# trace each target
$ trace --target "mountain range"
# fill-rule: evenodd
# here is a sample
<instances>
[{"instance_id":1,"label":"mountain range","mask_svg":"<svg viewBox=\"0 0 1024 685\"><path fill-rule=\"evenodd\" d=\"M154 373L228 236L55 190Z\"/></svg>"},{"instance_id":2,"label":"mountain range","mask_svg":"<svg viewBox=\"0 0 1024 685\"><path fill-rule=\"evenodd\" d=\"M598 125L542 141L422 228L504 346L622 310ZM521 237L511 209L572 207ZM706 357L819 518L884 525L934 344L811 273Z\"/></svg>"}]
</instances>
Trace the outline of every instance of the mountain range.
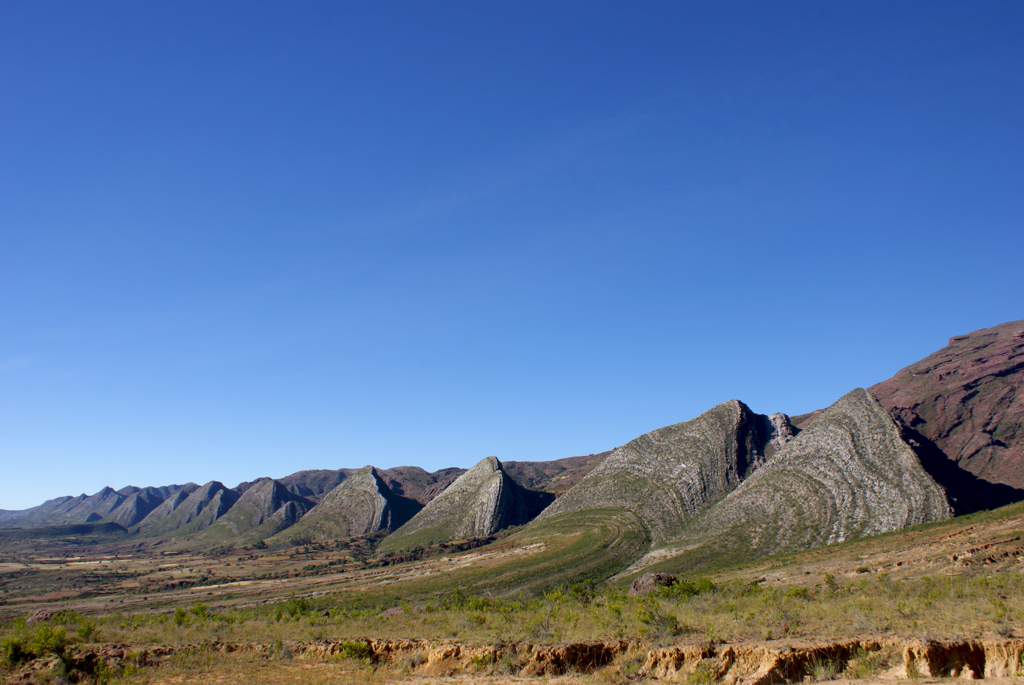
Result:
<instances>
[{"instance_id":1,"label":"mountain range","mask_svg":"<svg viewBox=\"0 0 1024 685\"><path fill-rule=\"evenodd\" d=\"M138 539L170 538L202 544L289 544L360 535L381 535L379 554L398 553L456 540L487 537L511 527L519 540L597 526L628 542L612 564L600 567L623 577L645 570L678 570L829 544L1024 500L1024 320L950 338L947 346L873 387L853 389L828 407L802 416L759 415L737 399L726 401L693 419L652 431L608 452L545 462L503 462L488 456L470 469L448 468L431 473L415 466L301 471L279 479L261 478L230 488L219 482L148 487L105 488L92 495L60 497L22 511L0 511L0 529L99 523L116 524ZM615 546L597 537L593 545Z\"/></svg>"}]
</instances>

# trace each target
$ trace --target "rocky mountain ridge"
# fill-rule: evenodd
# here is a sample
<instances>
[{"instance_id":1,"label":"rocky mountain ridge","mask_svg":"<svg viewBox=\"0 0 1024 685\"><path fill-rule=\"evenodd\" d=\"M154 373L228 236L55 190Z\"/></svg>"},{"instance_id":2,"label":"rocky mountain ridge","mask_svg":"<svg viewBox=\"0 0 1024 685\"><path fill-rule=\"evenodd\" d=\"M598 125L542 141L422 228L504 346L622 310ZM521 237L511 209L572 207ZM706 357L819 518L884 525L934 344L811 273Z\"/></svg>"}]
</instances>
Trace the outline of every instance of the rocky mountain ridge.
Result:
<instances>
[{"instance_id":1,"label":"rocky mountain ridge","mask_svg":"<svg viewBox=\"0 0 1024 685\"><path fill-rule=\"evenodd\" d=\"M706 506L724 496L769 459L775 450L793 437L795 431L785 415L759 416L738 400L729 400L689 421L651 431L614 450L582 480L540 515L539 519L597 509L627 509L647 523L651 534L656 540L669 537Z\"/></svg>"},{"instance_id":2,"label":"rocky mountain ridge","mask_svg":"<svg viewBox=\"0 0 1024 685\"><path fill-rule=\"evenodd\" d=\"M380 551L396 552L468 537L487 537L504 528L521 526L522 535L569 534L581 527L614 530L621 540L632 539L617 558L618 570L655 566L690 568L738 554L750 557L870 535L1024 499L1024 322L1013 322L950 339L948 346L867 390L853 390L828 408L790 419L785 414L759 415L737 399L724 402L693 419L651 431L609 452L544 462L505 462L489 456L470 469L450 468L430 473L416 466L300 471L280 479L262 478L230 489L218 482L155 487L105 488L92 496L61 497L21 512L0 511L0 528L103 522L122 526L139 538L171 537L238 545L267 540L273 544L385 533Z\"/></svg>"},{"instance_id":3,"label":"rocky mountain ridge","mask_svg":"<svg viewBox=\"0 0 1024 685\"><path fill-rule=\"evenodd\" d=\"M524 524L536 517L555 498L552 494L528 490L516 483L505 471L500 461L492 456L486 458L467 471L382 543L381 549L391 551L429 545L456 539L487 536L504 528Z\"/></svg>"},{"instance_id":4,"label":"rocky mountain ridge","mask_svg":"<svg viewBox=\"0 0 1024 685\"><path fill-rule=\"evenodd\" d=\"M904 441L900 429L874 397L864 389L855 389L830 406L805 430L781 447L768 462L717 502L689 521L679 535L654 547L653 551L632 565L630 572L672 557L685 557L669 566L698 567L698 560L712 560L733 554L749 559L781 552L837 543L854 538L899 530L912 525L947 519L954 514L943 488L931 477L910 445Z\"/></svg>"}]
</instances>

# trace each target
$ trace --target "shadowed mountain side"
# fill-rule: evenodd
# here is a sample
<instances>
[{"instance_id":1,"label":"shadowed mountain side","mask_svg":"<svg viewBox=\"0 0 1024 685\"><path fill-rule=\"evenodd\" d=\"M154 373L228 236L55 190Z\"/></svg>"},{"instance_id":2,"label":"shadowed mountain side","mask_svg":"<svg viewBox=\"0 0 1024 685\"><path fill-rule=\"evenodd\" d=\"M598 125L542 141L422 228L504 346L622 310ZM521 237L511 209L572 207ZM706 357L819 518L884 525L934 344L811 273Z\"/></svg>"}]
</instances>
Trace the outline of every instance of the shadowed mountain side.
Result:
<instances>
[{"instance_id":1,"label":"shadowed mountain side","mask_svg":"<svg viewBox=\"0 0 1024 685\"><path fill-rule=\"evenodd\" d=\"M368 466L353 473L339 486L330 492L294 526L283 533L285 538L294 539L307 537L311 540L342 537L394 531L408 521L424 506L414 500L395 494L377 469Z\"/></svg>"},{"instance_id":2,"label":"shadowed mountain side","mask_svg":"<svg viewBox=\"0 0 1024 685\"><path fill-rule=\"evenodd\" d=\"M1005 497L1019 499L1024 485L1024 336L1024 321L1017 321L951 338L947 347L901 370L892 378L869 388L884 407L903 424L917 432L922 444L937 449L960 468L989 483L1010 486L1014 491L1003 489L1000 501L979 508L989 508L1006 502Z\"/></svg>"},{"instance_id":3,"label":"shadowed mountain side","mask_svg":"<svg viewBox=\"0 0 1024 685\"><path fill-rule=\"evenodd\" d=\"M27 527L94 522L103 519L128 526L125 520L149 514L151 504L159 505L169 493L175 492L186 486L174 485L161 487L141 488L128 486L116 492L108 486L91 496L83 494L76 497L61 497L50 500L36 507L18 511L0 511L0 528L14 526ZM118 514L126 507L137 512L131 516L126 512ZM141 493L145 493L140 503L132 499Z\"/></svg>"},{"instance_id":4,"label":"shadowed mountain side","mask_svg":"<svg viewBox=\"0 0 1024 685\"><path fill-rule=\"evenodd\" d=\"M311 500L295 495L279 482L270 478L261 478L254 482L238 499L229 510L203 533L204 538L226 539L249 534L260 538L269 537L297 522L303 515L315 506Z\"/></svg>"},{"instance_id":5,"label":"shadowed mountain side","mask_svg":"<svg viewBox=\"0 0 1024 685\"><path fill-rule=\"evenodd\" d=\"M658 548L629 568L632 572L671 556L676 558L655 565L687 572L710 563L754 558L779 552L835 543L859 537L902 529L911 525L950 518L952 512L944 492L922 466L913 449L902 440L900 430L877 400L863 389L853 390L828 408L815 421L731 493L687 524L683 533Z\"/></svg>"},{"instance_id":6,"label":"shadowed mountain side","mask_svg":"<svg viewBox=\"0 0 1024 685\"><path fill-rule=\"evenodd\" d=\"M227 512L239 499L237 492L229 489L217 481L212 481L195 490L181 501L180 497L183 493L176 493L145 518L132 532L144 537L151 537L174 534L184 535L198 532L208 527Z\"/></svg>"},{"instance_id":7,"label":"shadowed mountain side","mask_svg":"<svg viewBox=\"0 0 1024 685\"><path fill-rule=\"evenodd\" d=\"M503 464L503 469L513 480L527 489L560 494L568 490L579 482L612 452L607 451L597 454L565 458L551 461L526 462L508 461Z\"/></svg>"},{"instance_id":8,"label":"shadowed mountain side","mask_svg":"<svg viewBox=\"0 0 1024 685\"><path fill-rule=\"evenodd\" d=\"M410 498L424 505L441 492L466 470L459 468L446 468L432 473L416 466L401 466L378 471L393 493ZM294 473L277 480L292 493L318 502L347 478L357 473L358 469L342 468L335 470L307 470ZM241 494L254 485L256 481L241 483L233 489Z\"/></svg>"},{"instance_id":9,"label":"shadowed mountain side","mask_svg":"<svg viewBox=\"0 0 1024 685\"><path fill-rule=\"evenodd\" d=\"M560 497L540 515L534 525L554 516L594 509L626 510L635 513L655 540L665 539L678 532L688 519L700 513L703 508L724 496L769 459L775 449L790 439L794 432L785 415L777 414L771 417L755 414L739 400L729 400L691 420L651 431L614 450L574 487Z\"/></svg>"},{"instance_id":10,"label":"shadowed mountain side","mask_svg":"<svg viewBox=\"0 0 1024 685\"><path fill-rule=\"evenodd\" d=\"M421 468L413 466L402 466L378 471L393 493L416 501L421 504L425 505L444 490L460 476L465 473L466 469L450 467L433 472L428 472Z\"/></svg>"},{"instance_id":11,"label":"shadowed mountain side","mask_svg":"<svg viewBox=\"0 0 1024 685\"><path fill-rule=\"evenodd\" d=\"M903 438L914 450L924 468L946 492L949 501L957 515L998 508L1016 502L1024 500L1024 490L1001 483L991 483L962 468L955 462L946 456L934 443L914 429L903 425L896 416L896 422L902 432Z\"/></svg>"},{"instance_id":12,"label":"shadowed mountain side","mask_svg":"<svg viewBox=\"0 0 1024 685\"><path fill-rule=\"evenodd\" d=\"M145 488L128 495L124 501L106 517L106 521L117 523L127 529L139 523L166 499L154 488Z\"/></svg>"},{"instance_id":13,"label":"shadowed mountain side","mask_svg":"<svg viewBox=\"0 0 1024 685\"><path fill-rule=\"evenodd\" d=\"M552 494L534 492L521 487L504 472L501 462L495 457L488 457L467 471L439 495L432 500L408 522L385 539L378 550L393 551L418 547L451 540L489 535L506 527L524 524L538 515L554 498Z\"/></svg>"}]
</instances>

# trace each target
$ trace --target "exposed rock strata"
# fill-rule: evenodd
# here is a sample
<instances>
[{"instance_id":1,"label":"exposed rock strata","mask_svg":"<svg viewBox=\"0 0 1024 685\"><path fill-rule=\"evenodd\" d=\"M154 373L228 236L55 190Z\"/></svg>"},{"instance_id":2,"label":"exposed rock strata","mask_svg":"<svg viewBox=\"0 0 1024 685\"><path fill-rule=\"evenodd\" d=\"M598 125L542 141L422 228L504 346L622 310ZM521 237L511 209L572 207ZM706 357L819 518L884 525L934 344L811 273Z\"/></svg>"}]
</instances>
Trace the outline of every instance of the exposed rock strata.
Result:
<instances>
[{"instance_id":1,"label":"exposed rock strata","mask_svg":"<svg viewBox=\"0 0 1024 685\"><path fill-rule=\"evenodd\" d=\"M172 508L174 500L180 499L180 493L157 508L141 522L134 532L147 536L194 533L203 530L211 525L227 512L239 498L238 494L217 481L211 481L194 491Z\"/></svg>"},{"instance_id":2,"label":"exposed rock strata","mask_svg":"<svg viewBox=\"0 0 1024 685\"><path fill-rule=\"evenodd\" d=\"M487 457L466 472L430 502L408 522L387 538L381 546L382 550L403 549L456 539L489 535L505 527L523 524L532 519L553 499L553 495L526 490L513 481L504 471L497 457Z\"/></svg>"},{"instance_id":3,"label":"exposed rock strata","mask_svg":"<svg viewBox=\"0 0 1024 685\"><path fill-rule=\"evenodd\" d=\"M784 415L767 416L755 414L739 400L729 400L691 420L652 431L614 450L574 487L560 497L538 517L538 522L555 516L596 509L626 509L637 515L648 527L654 540L663 540L679 532L687 520L697 515L707 506L730 492L766 462L778 447L789 441L795 432Z\"/></svg>"},{"instance_id":4,"label":"exposed rock strata","mask_svg":"<svg viewBox=\"0 0 1024 685\"><path fill-rule=\"evenodd\" d=\"M900 431L883 407L866 390L856 388L828 408L814 422L732 492L688 524L684 532L632 566L636 570L661 559L688 553L688 559L710 560L718 556L739 553L746 558L840 542L857 537L898 530L911 525L948 518L953 514L944 491L921 465L916 453L902 440Z\"/></svg>"},{"instance_id":5,"label":"exposed rock strata","mask_svg":"<svg viewBox=\"0 0 1024 685\"><path fill-rule=\"evenodd\" d=\"M258 538L269 537L294 524L307 512L314 508L314 503L308 499L295 495L279 482L270 478L262 478L253 483L223 515L205 532L208 537L229 537L250 534Z\"/></svg>"},{"instance_id":6,"label":"exposed rock strata","mask_svg":"<svg viewBox=\"0 0 1024 685\"><path fill-rule=\"evenodd\" d=\"M307 534L315 538L324 537L332 538L394 531L410 519L424 506L414 500L397 495L391 490L379 471L372 466L366 466L345 479L338 487L332 490L293 527L286 532L286 537Z\"/></svg>"},{"instance_id":7,"label":"exposed rock strata","mask_svg":"<svg viewBox=\"0 0 1024 685\"><path fill-rule=\"evenodd\" d=\"M637 676L653 680L717 682L745 685L806 682L824 664L842 675L854 669L858 659L870 658L880 666L879 679L892 679L956 677L967 680L986 678L1010 678L1021 675L1024 639L921 640L886 637L810 643L802 642L681 643L673 646L649 648L635 641L619 640L548 644L521 642L475 645L414 639L321 640L313 642L257 643L209 643L200 645L156 646L118 644L72 647L65 656L65 664L76 672L90 674L101 668L119 670L131 659L133 664L156 665L180 652L209 651L274 656L286 647L290 654L309 660L327 661L347 655L353 642L362 643L371 663L383 665L405 664L416 677L447 676L458 672L479 673L481 664L501 664L504 671L521 677L560 675L569 672L589 673L611 668L610 676L618 675L613 663L619 656L639 655L643 662ZM41 659L26 666L18 676L31 682L33 675L57 666L53 659Z\"/></svg>"}]
</instances>

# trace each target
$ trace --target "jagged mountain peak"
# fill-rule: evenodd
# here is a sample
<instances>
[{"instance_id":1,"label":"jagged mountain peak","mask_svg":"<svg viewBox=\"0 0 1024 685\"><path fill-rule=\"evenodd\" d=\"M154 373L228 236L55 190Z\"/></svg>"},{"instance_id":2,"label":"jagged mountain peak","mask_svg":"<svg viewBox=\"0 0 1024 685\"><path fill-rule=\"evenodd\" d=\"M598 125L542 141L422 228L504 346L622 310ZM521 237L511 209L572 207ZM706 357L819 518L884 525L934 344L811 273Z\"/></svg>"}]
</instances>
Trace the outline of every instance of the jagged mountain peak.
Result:
<instances>
[{"instance_id":1,"label":"jagged mountain peak","mask_svg":"<svg viewBox=\"0 0 1024 685\"><path fill-rule=\"evenodd\" d=\"M396 550L469 537L487 536L505 527L523 524L535 517L544 507L554 499L553 495L526 490L505 473L497 457L491 456L483 459L464 473L409 521L384 541L381 550Z\"/></svg>"},{"instance_id":2,"label":"jagged mountain peak","mask_svg":"<svg viewBox=\"0 0 1024 685\"><path fill-rule=\"evenodd\" d=\"M413 517L423 507L418 502L394 493L381 472L374 466L368 465L350 474L338 487L330 492L295 526L285 533L290 538L296 539L306 536L313 538L359 535L393 531Z\"/></svg>"},{"instance_id":3,"label":"jagged mountain peak","mask_svg":"<svg viewBox=\"0 0 1024 685\"><path fill-rule=\"evenodd\" d=\"M756 414L741 401L733 399L721 403L693 419L647 432L613 451L584 478L538 517L538 521L595 509L624 510L636 515L655 539L664 539L679 531L685 521L701 512L705 506L728 493L770 458L774 451L789 441L796 432L784 414L769 416Z\"/></svg>"},{"instance_id":4,"label":"jagged mountain peak","mask_svg":"<svg viewBox=\"0 0 1024 685\"><path fill-rule=\"evenodd\" d=\"M655 549L632 567L632 572L659 561L662 567L686 569L711 560L748 559L788 550L801 549L899 529L910 525L949 518L953 513L943 488L930 476L885 409L868 391L857 387L821 413L811 425L779 450L771 460L718 502L687 522L678 536L655 545Z\"/></svg>"}]
</instances>

